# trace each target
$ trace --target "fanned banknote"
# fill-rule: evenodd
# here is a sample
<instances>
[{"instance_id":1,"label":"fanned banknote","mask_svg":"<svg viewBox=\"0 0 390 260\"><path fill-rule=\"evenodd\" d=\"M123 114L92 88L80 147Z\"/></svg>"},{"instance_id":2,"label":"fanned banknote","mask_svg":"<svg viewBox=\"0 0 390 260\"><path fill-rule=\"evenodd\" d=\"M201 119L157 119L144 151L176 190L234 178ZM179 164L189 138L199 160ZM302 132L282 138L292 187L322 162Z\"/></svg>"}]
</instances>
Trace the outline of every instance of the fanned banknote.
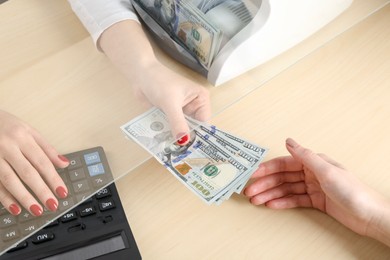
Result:
<instances>
[{"instance_id":1,"label":"fanned banknote","mask_svg":"<svg viewBox=\"0 0 390 260\"><path fill-rule=\"evenodd\" d=\"M189 143L184 146L178 145L172 135L166 115L160 110L156 108L152 109L135 118L121 127L122 131L130 138L136 142L149 152L189 189L205 202L210 205L214 203L219 204L228 199L234 192L239 193L266 155L267 149L220 130L215 126L202 123L190 118L186 118L191 130Z\"/></svg>"}]
</instances>

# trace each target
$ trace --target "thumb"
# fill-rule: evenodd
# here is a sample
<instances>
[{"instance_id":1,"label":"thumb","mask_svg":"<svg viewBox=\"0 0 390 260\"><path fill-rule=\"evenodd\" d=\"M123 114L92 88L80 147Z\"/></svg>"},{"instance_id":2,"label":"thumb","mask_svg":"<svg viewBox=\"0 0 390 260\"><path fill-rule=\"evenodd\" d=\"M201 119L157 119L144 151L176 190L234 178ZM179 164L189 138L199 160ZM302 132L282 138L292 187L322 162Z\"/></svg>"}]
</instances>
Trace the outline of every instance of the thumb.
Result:
<instances>
[{"instance_id":1,"label":"thumb","mask_svg":"<svg viewBox=\"0 0 390 260\"><path fill-rule=\"evenodd\" d=\"M329 168L329 163L327 162L321 157L315 153L308 149L298 144L297 142L290 138L289 137L286 141L286 147L287 149L294 158L299 161L306 167L316 175L318 174L316 173L324 173L325 170Z\"/></svg>"},{"instance_id":2,"label":"thumb","mask_svg":"<svg viewBox=\"0 0 390 260\"><path fill-rule=\"evenodd\" d=\"M165 110L163 109L168 119L171 128L171 132L173 136L178 142L179 145L185 145L189 140L189 127L186 120L183 112L182 109L178 109L172 108L174 109L167 109Z\"/></svg>"}]
</instances>

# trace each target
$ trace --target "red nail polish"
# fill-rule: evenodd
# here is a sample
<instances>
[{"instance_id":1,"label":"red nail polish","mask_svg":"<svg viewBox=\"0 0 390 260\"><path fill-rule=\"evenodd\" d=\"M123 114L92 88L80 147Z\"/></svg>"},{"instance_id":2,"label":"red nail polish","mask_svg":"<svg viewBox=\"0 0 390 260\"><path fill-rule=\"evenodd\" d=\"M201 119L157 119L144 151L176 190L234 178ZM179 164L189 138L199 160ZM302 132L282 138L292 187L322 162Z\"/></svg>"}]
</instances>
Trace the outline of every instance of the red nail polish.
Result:
<instances>
[{"instance_id":1,"label":"red nail polish","mask_svg":"<svg viewBox=\"0 0 390 260\"><path fill-rule=\"evenodd\" d=\"M35 204L31 205L33 206L29 206L31 207L29 208L31 213L35 216L39 216L42 215L43 211L41 207Z\"/></svg>"},{"instance_id":2,"label":"red nail polish","mask_svg":"<svg viewBox=\"0 0 390 260\"><path fill-rule=\"evenodd\" d=\"M189 136L188 134L181 137L181 138L177 140L177 142L179 145L183 145L187 143L189 140Z\"/></svg>"},{"instance_id":3,"label":"red nail polish","mask_svg":"<svg viewBox=\"0 0 390 260\"><path fill-rule=\"evenodd\" d=\"M19 206L15 204L11 204L9 207L9 212L10 210L11 214L16 216L17 215L21 212L21 210Z\"/></svg>"},{"instance_id":4,"label":"red nail polish","mask_svg":"<svg viewBox=\"0 0 390 260\"><path fill-rule=\"evenodd\" d=\"M58 205L56 201L52 198L48 199L46 202L46 206L49 210L54 211L56 211L58 207Z\"/></svg>"},{"instance_id":5,"label":"red nail polish","mask_svg":"<svg viewBox=\"0 0 390 260\"><path fill-rule=\"evenodd\" d=\"M61 155L58 155L58 158L62 161L68 163L69 163L69 158L68 160L65 156Z\"/></svg>"},{"instance_id":6,"label":"red nail polish","mask_svg":"<svg viewBox=\"0 0 390 260\"><path fill-rule=\"evenodd\" d=\"M58 186L60 187L57 187L56 192L58 196L58 197L62 198L62 199L67 197L68 193L66 189L62 186Z\"/></svg>"}]
</instances>

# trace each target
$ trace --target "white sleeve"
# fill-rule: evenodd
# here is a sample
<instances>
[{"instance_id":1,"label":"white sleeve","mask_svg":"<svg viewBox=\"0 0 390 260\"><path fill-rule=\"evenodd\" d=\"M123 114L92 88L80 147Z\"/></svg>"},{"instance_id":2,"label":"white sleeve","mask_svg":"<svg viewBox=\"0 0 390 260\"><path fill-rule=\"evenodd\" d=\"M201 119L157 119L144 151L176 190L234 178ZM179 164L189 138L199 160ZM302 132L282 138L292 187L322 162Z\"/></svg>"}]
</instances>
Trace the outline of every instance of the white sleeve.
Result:
<instances>
[{"instance_id":1,"label":"white sleeve","mask_svg":"<svg viewBox=\"0 0 390 260\"><path fill-rule=\"evenodd\" d=\"M97 44L98 39L105 29L118 22L129 19L134 20L139 22L132 5L130 2L132 0L68 0L73 10L88 31L92 37L93 41Z\"/></svg>"}]
</instances>

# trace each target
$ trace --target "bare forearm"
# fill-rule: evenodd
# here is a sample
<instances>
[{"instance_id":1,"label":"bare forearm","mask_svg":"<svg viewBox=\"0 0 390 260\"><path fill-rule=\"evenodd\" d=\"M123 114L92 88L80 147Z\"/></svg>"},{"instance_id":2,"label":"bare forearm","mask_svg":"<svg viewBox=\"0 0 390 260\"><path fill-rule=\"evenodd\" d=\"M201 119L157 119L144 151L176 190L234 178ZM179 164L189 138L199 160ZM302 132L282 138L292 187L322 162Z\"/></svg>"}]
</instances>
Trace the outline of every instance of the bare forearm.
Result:
<instances>
[{"instance_id":1,"label":"bare forearm","mask_svg":"<svg viewBox=\"0 0 390 260\"><path fill-rule=\"evenodd\" d=\"M101 48L104 52L114 64L129 80L134 81L140 76L139 72L155 63L156 59L151 44L142 29L141 25L137 22L130 20L126 20L115 24L103 32L102 36L100 37L99 44Z\"/></svg>"}]
</instances>

